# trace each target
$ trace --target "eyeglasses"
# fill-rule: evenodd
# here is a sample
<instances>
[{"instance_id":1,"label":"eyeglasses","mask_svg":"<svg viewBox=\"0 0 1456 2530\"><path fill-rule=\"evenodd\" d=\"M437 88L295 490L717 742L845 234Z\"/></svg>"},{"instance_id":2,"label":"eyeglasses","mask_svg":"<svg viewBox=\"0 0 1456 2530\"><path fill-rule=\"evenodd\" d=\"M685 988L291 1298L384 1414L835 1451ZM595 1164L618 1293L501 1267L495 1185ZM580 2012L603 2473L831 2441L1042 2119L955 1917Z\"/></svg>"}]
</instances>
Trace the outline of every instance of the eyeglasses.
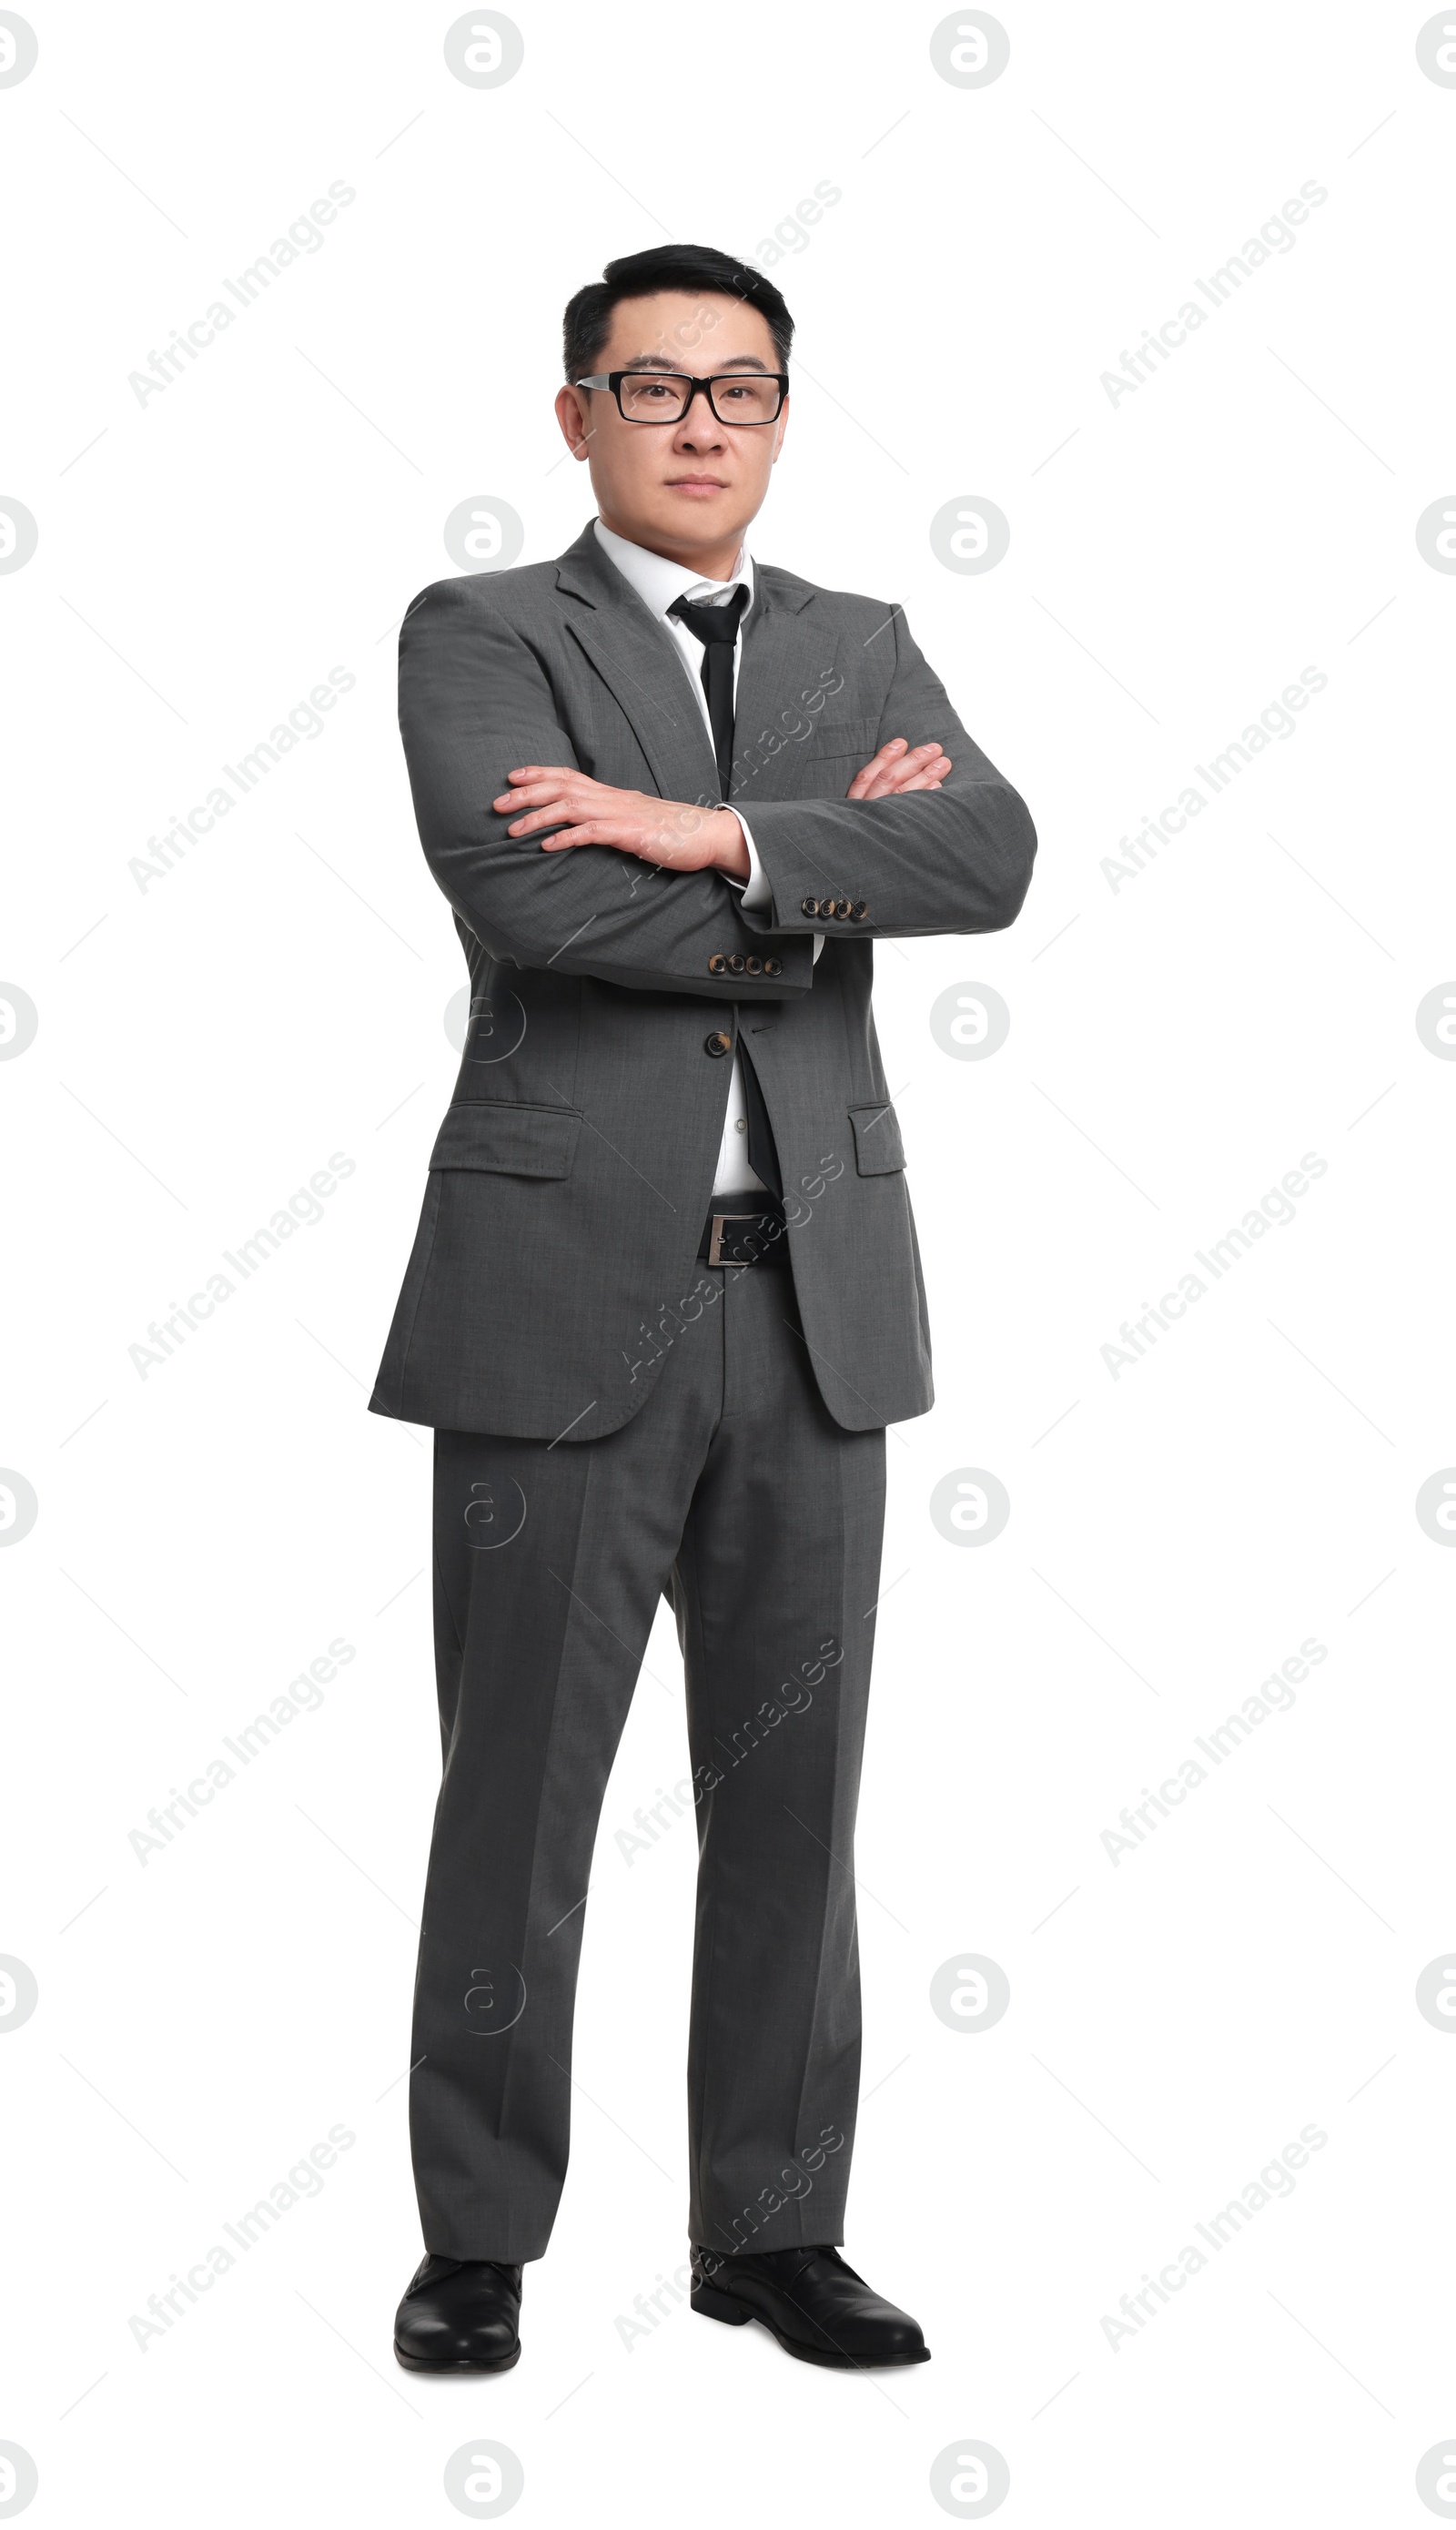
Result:
<instances>
[{"instance_id":1,"label":"eyeglasses","mask_svg":"<svg viewBox=\"0 0 1456 2530\"><path fill-rule=\"evenodd\" d=\"M700 391L706 396L711 412L720 422L731 427L762 426L778 419L789 385L787 373L734 372L700 378L670 372L653 372L633 369L615 371L575 380L577 388L612 391L623 420L646 424L671 425L681 419Z\"/></svg>"}]
</instances>

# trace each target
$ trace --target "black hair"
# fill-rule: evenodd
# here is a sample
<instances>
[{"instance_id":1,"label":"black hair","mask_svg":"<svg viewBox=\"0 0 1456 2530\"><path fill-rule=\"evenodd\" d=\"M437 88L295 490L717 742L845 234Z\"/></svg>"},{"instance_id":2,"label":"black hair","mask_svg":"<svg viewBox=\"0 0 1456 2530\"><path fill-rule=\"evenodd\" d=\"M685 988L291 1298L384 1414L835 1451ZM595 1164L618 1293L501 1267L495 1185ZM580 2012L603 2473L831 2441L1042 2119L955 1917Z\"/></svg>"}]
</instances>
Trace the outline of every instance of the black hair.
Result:
<instances>
[{"instance_id":1,"label":"black hair","mask_svg":"<svg viewBox=\"0 0 1456 2530\"><path fill-rule=\"evenodd\" d=\"M564 315L564 362L568 383L593 372L609 338L613 313L620 302L673 290L732 298L747 303L762 314L770 328L780 368L787 370L794 324L780 290L754 267L714 248L691 245L667 245L612 260L605 266L601 282L585 285L568 302Z\"/></svg>"}]
</instances>

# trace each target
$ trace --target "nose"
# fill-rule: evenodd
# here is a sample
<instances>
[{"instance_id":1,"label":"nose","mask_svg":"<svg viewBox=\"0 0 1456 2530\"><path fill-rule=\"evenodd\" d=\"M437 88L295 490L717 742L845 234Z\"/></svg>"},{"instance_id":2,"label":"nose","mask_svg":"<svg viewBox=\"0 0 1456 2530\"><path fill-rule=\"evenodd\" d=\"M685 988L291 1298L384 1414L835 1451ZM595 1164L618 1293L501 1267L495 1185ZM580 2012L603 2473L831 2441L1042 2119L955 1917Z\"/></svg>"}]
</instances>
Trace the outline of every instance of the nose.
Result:
<instances>
[{"instance_id":1,"label":"nose","mask_svg":"<svg viewBox=\"0 0 1456 2530\"><path fill-rule=\"evenodd\" d=\"M721 435L721 426L713 411L706 386L698 385L691 390L688 406L678 421L676 436L684 444L698 446L717 443Z\"/></svg>"}]
</instances>

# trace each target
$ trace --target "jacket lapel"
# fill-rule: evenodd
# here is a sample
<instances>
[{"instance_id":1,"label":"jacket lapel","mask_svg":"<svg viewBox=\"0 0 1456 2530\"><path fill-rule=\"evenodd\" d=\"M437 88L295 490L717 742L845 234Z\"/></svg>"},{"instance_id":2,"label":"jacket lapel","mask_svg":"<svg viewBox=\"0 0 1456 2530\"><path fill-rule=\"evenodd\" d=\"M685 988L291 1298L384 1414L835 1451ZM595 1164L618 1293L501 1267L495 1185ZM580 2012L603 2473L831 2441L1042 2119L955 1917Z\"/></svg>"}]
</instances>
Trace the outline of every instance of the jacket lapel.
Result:
<instances>
[{"instance_id":1,"label":"jacket lapel","mask_svg":"<svg viewBox=\"0 0 1456 2530\"><path fill-rule=\"evenodd\" d=\"M672 637L600 548L590 522L577 541L558 560L558 587L587 602L567 615L567 628L624 713L648 761L661 798L707 804L719 798L718 772L706 725L686 686L682 664Z\"/></svg>"},{"instance_id":2,"label":"jacket lapel","mask_svg":"<svg viewBox=\"0 0 1456 2530\"><path fill-rule=\"evenodd\" d=\"M754 799L772 800L788 797L799 752L794 742L811 731L819 704L812 703L833 672L836 642L811 601L815 593L809 583L774 567L756 567L756 603L745 624L735 699L734 757L730 794L750 813Z\"/></svg>"}]
</instances>

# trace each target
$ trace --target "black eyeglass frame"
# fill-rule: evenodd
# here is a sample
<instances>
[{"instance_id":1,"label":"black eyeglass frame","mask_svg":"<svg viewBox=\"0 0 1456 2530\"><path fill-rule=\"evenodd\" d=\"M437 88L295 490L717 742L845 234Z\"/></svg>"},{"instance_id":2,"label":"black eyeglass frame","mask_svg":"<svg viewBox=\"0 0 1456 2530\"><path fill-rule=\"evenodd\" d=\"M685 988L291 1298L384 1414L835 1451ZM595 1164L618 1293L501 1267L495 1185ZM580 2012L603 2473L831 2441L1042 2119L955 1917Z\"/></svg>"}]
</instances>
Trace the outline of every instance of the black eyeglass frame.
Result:
<instances>
[{"instance_id":1,"label":"black eyeglass frame","mask_svg":"<svg viewBox=\"0 0 1456 2530\"><path fill-rule=\"evenodd\" d=\"M698 393L704 393L714 417L726 428L768 427L780 417L789 389L789 373L752 370L719 373L705 377L690 377L684 372L639 368L623 369L573 380L576 388L612 392L622 419L631 425L653 427L674 426L685 419ZM678 413L657 419L625 414L621 399L622 381L629 377L656 377L679 379L689 388L688 399ZM714 386L750 380L777 383L781 394L776 412L759 422L732 420L721 413L712 394Z\"/></svg>"}]
</instances>

